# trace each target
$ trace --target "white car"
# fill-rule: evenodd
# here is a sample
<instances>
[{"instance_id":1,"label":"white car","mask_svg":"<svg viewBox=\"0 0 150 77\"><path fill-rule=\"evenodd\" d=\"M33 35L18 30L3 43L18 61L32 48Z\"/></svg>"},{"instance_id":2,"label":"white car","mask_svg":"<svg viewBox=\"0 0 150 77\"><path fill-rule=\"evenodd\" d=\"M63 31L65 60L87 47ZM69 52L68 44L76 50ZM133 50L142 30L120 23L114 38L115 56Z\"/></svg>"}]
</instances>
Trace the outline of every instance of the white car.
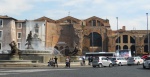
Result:
<instances>
[{"instance_id":1,"label":"white car","mask_svg":"<svg viewBox=\"0 0 150 77\"><path fill-rule=\"evenodd\" d=\"M150 68L150 56L146 58L143 63L143 68L145 69L146 68Z\"/></svg>"},{"instance_id":2,"label":"white car","mask_svg":"<svg viewBox=\"0 0 150 77\"><path fill-rule=\"evenodd\" d=\"M140 65L138 64L143 64L143 59L140 57L129 57L127 60L127 65L134 65L135 64Z\"/></svg>"},{"instance_id":3,"label":"white car","mask_svg":"<svg viewBox=\"0 0 150 77\"><path fill-rule=\"evenodd\" d=\"M92 65L94 67L98 66L99 67L107 66L112 67L112 63L111 60L110 60L106 57L95 57L97 58L93 58Z\"/></svg>"},{"instance_id":4,"label":"white car","mask_svg":"<svg viewBox=\"0 0 150 77\"><path fill-rule=\"evenodd\" d=\"M115 61L118 66L128 65L127 64L127 60L123 57L112 57L111 59Z\"/></svg>"}]
</instances>

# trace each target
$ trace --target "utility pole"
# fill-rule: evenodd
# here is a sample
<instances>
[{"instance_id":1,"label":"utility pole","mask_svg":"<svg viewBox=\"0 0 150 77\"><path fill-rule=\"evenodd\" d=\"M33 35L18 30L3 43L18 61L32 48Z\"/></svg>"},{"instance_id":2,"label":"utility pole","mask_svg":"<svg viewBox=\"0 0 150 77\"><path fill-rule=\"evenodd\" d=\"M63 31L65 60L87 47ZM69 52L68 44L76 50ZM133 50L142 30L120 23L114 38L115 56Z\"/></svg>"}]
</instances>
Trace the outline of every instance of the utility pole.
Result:
<instances>
[{"instance_id":1,"label":"utility pole","mask_svg":"<svg viewBox=\"0 0 150 77\"><path fill-rule=\"evenodd\" d=\"M92 52L94 52L93 45L93 20L92 23Z\"/></svg>"},{"instance_id":2,"label":"utility pole","mask_svg":"<svg viewBox=\"0 0 150 77\"><path fill-rule=\"evenodd\" d=\"M117 38L118 44L118 51L119 49L119 37L118 26L118 17L116 17L117 21L117 32L118 40Z\"/></svg>"},{"instance_id":3,"label":"utility pole","mask_svg":"<svg viewBox=\"0 0 150 77\"><path fill-rule=\"evenodd\" d=\"M148 24L148 13L146 13L147 19L147 29L148 41L148 55L149 53L149 35Z\"/></svg>"}]
</instances>

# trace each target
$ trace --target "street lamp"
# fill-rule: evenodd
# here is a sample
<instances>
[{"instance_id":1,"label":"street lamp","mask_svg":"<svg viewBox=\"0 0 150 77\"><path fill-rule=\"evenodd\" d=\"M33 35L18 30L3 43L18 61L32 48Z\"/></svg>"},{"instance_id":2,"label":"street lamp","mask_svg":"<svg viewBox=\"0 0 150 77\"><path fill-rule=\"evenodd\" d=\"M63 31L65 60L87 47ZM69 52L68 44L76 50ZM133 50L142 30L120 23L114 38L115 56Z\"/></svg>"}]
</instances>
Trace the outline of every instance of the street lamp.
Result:
<instances>
[{"instance_id":1,"label":"street lamp","mask_svg":"<svg viewBox=\"0 0 150 77\"><path fill-rule=\"evenodd\" d=\"M92 23L92 52L94 52L93 45L93 40L94 42L93 37L93 26L94 28L93 24L93 20Z\"/></svg>"},{"instance_id":2,"label":"street lamp","mask_svg":"<svg viewBox=\"0 0 150 77\"><path fill-rule=\"evenodd\" d=\"M101 45L102 49L101 47L101 52L103 52L103 38L100 40L102 40L101 44L102 42L102 47ZM102 29L101 28L103 27L100 27L101 36L103 36ZM105 39L105 38L104 37L104 39Z\"/></svg>"},{"instance_id":3,"label":"street lamp","mask_svg":"<svg viewBox=\"0 0 150 77\"><path fill-rule=\"evenodd\" d=\"M148 55L149 53L149 36L148 25L148 13L146 13L147 19L147 29L148 41Z\"/></svg>"},{"instance_id":4,"label":"street lamp","mask_svg":"<svg viewBox=\"0 0 150 77\"><path fill-rule=\"evenodd\" d=\"M119 37L118 26L118 17L116 17L117 21L117 30L118 40L117 38L118 44L118 51L119 49Z\"/></svg>"}]
</instances>

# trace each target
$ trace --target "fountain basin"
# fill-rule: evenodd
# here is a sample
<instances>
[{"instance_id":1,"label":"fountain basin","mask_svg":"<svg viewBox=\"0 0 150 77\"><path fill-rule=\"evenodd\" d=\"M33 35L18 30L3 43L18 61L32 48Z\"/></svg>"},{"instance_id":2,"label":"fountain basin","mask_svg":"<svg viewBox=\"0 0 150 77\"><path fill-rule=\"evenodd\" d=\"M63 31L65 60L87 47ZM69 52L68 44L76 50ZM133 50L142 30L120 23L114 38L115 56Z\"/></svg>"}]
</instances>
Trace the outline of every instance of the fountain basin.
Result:
<instances>
[{"instance_id":1,"label":"fountain basin","mask_svg":"<svg viewBox=\"0 0 150 77\"><path fill-rule=\"evenodd\" d=\"M14 64L26 63L37 63L39 61L27 60L0 60L0 64L5 63L14 63L12 64L16 63Z\"/></svg>"},{"instance_id":2,"label":"fountain basin","mask_svg":"<svg viewBox=\"0 0 150 77\"><path fill-rule=\"evenodd\" d=\"M37 66L38 62L39 61L27 60L0 60L0 67L33 67Z\"/></svg>"}]
</instances>

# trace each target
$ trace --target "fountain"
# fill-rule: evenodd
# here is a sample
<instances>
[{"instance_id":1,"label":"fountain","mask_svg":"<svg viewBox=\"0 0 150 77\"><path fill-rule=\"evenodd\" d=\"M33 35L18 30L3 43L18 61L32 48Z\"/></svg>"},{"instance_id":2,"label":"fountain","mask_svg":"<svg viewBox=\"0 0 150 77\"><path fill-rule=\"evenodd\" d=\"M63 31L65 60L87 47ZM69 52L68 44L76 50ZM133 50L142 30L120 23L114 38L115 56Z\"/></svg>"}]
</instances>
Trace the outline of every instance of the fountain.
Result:
<instances>
[{"instance_id":1,"label":"fountain","mask_svg":"<svg viewBox=\"0 0 150 77\"><path fill-rule=\"evenodd\" d=\"M61 54L58 50L53 47L45 48L39 48L42 46L35 47L37 46L32 45L33 43L37 44L39 43L35 43L40 41L37 37L33 38L32 37L32 33L30 30L30 34L29 32L26 42L28 43L24 44L28 46L26 47L28 48L19 50L16 46L16 45L15 41L12 41L9 45L11 49L12 50L8 50L9 53L7 54L2 54L3 57L4 55L4 59L2 60L0 60L0 66L4 67L11 66L18 66L16 67L21 66L39 66L40 63L47 63L51 57L57 56L60 57L57 55L61 55Z\"/></svg>"}]
</instances>

